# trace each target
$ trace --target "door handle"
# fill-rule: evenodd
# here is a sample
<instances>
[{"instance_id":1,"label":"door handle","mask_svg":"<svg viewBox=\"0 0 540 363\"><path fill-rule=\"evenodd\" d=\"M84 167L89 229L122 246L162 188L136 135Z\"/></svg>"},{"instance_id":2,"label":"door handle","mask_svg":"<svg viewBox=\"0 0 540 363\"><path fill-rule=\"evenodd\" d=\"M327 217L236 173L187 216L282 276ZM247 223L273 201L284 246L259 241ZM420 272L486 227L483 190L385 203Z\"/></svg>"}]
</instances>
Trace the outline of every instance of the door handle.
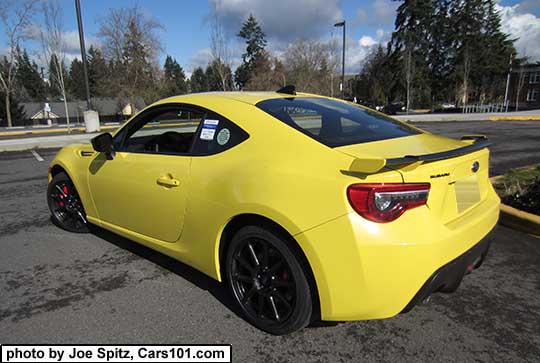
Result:
<instances>
[{"instance_id":1,"label":"door handle","mask_svg":"<svg viewBox=\"0 0 540 363\"><path fill-rule=\"evenodd\" d=\"M162 176L164 177L161 177L156 180L159 185L161 185L169 187L176 187L180 185L180 181L171 177L167 176Z\"/></svg>"}]
</instances>

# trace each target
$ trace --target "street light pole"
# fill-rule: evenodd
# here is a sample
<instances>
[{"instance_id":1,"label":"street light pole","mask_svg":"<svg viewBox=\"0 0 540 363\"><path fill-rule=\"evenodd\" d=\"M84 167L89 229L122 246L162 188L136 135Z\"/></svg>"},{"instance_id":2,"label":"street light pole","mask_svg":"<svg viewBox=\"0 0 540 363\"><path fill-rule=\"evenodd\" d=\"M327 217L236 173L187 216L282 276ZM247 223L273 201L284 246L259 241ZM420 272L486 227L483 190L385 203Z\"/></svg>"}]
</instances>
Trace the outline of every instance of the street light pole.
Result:
<instances>
[{"instance_id":1,"label":"street light pole","mask_svg":"<svg viewBox=\"0 0 540 363\"><path fill-rule=\"evenodd\" d=\"M81 57L83 66L83 70L86 93L87 110L91 110L91 105L89 85L88 77L86 52L85 48L84 37L82 20L80 8L80 0L75 0L75 2L77 17L79 36L81 53Z\"/></svg>"},{"instance_id":2,"label":"street light pole","mask_svg":"<svg viewBox=\"0 0 540 363\"><path fill-rule=\"evenodd\" d=\"M347 22L344 21L334 24L335 27L342 27L343 29L343 42L342 47L343 45L342 54L342 68L341 83L340 87L341 93L341 98L344 99L344 91L345 85L344 81L345 71L345 52L346 32L346 23Z\"/></svg>"}]
</instances>

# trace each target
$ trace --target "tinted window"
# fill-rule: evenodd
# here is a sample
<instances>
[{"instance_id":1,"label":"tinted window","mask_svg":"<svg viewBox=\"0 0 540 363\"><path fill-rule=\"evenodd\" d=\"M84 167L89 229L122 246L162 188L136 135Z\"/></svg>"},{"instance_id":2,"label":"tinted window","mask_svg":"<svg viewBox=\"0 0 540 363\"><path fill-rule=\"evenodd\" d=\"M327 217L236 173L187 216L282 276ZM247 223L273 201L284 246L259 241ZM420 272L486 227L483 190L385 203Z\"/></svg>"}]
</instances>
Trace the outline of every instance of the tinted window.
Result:
<instances>
[{"instance_id":1,"label":"tinted window","mask_svg":"<svg viewBox=\"0 0 540 363\"><path fill-rule=\"evenodd\" d=\"M266 100L258 103L257 107L285 123L328 146L333 147L395 138L413 135L420 133L416 129L372 111L343 102L321 98L290 97L286 98Z\"/></svg>"},{"instance_id":2,"label":"tinted window","mask_svg":"<svg viewBox=\"0 0 540 363\"><path fill-rule=\"evenodd\" d=\"M218 153L237 145L248 138L248 134L236 125L220 116L209 114L202 123L198 134L196 138L192 153L195 155L208 155Z\"/></svg>"}]
</instances>

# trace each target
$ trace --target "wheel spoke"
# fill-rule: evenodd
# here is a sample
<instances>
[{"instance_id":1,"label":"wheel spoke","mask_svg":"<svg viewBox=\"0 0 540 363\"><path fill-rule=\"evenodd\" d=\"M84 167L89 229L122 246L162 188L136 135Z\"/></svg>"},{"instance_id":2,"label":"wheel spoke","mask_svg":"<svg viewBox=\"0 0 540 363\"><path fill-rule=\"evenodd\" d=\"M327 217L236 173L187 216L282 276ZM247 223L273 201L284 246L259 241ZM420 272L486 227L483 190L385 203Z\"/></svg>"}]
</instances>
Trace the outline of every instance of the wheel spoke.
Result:
<instances>
[{"instance_id":1,"label":"wheel spoke","mask_svg":"<svg viewBox=\"0 0 540 363\"><path fill-rule=\"evenodd\" d=\"M274 273L278 271L283 265L284 261L281 259L269 269L271 273Z\"/></svg>"},{"instance_id":2,"label":"wheel spoke","mask_svg":"<svg viewBox=\"0 0 540 363\"><path fill-rule=\"evenodd\" d=\"M278 312L276 304L273 296L270 296L269 299L270 302L273 310L274 314L275 317L278 322L280 321L280 316Z\"/></svg>"},{"instance_id":3,"label":"wheel spoke","mask_svg":"<svg viewBox=\"0 0 540 363\"><path fill-rule=\"evenodd\" d=\"M248 283L253 283L253 281L251 277L245 275L237 274L239 273L235 274L233 278L238 281L240 281Z\"/></svg>"},{"instance_id":4,"label":"wheel spoke","mask_svg":"<svg viewBox=\"0 0 540 363\"><path fill-rule=\"evenodd\" d=\"M84 215L79 211L77 211L77 214L81 221L86 225L87 223L87 221Z\"/></svg>"},{"instance_id":5,"label":"wheel spoke","mask_svg":"<svg viewBox=\"0 0 540 363\"><path fill-rule=\"evenodd\" d=\"M254 285L246 294L242 299L242 302L245 303L251 298L256 291L256 289Z\"/></svg>"},{"instance_id":6,"label":"wheel spoke","mask_svg":"<svg viewBox=\"0 0 540 363\"><path fill-rule=\"evenodd\" d=\"M259 261L252 244L250 243L248 243L248 248L249 250L256 267L258 267L260 265Z\"/></svg>"},{"instance_id":7,"label":"wheel spoke","mask_svg":"<svg viewBox=\"0 0 540 363\"><path fill-rule=\"evenodd\" d=\"M269 262L269 248L267 243L263 243L263 257L262 255L263 264L264 266L268 266Z\"/></svg>"},{"instance_id":8,"label":"wheel spoke","mask_svg":"<svg viewBox=\"0 0 540 363\"><path fill-rule=\"evenodd\" d=\"M252 266L247 262L243 256L239 255L234 258L246 269L251 273L254 273L254 270Z\"/></svg>"},{"instance_id":9,"label":"wheel spoke","mask_svg":"<svg viewBox=\"0 0 540 363\"><path fill-rule=\"evenodd\" d=\"M261 294L259 294L258 297L258 306L257 313L259 317L262 317L263 315L263 313L265 302L264 296Z\"/></svg>"},{"instance_id":10,"label":"wheel spoke","mask_svg":"<svg viewBox=\"0 0 540 363\"><path fill-rule=\"evenodd\" d=\"M62 197L67 197L67 195L61 187L57 184L55 186L58 191L64 196Z\"/></svg>"},{"instance_id":11,"label":"wheel spoke","mask_svg":"<svg viewBox=\"0 0 540 363\"><path fill-rule=\"evenodd\" d=\"M280 287L289 288L293 287L293 283L289 281L279 280L274 280L272 283L273 286L276 287Z\"/></svg>"},{"instance_id":12,"label":"wheel spoke","mask_svg":"<svg viewBox=\"0 0 540 363\"><path fill-rule=\"evenodd\" d=\"M287 311L287 315L290 311L291 313L292 308L290 304L286 299L286 298L279 293L280 292L275 292L273 296L275 296L285 307Z\"/></svg>"}]
</instances>

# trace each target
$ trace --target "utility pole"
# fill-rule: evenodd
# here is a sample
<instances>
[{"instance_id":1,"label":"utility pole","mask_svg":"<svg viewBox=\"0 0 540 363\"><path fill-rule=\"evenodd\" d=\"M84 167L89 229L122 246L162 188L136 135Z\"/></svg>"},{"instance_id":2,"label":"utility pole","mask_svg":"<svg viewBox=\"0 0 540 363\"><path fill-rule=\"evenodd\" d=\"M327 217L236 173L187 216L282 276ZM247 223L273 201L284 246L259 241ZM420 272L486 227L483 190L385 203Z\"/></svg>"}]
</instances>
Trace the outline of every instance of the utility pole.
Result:
<instances>
[{"instance_id":1,"label":"utility pole","mask_svg":"<svg viewBox=\"0 0 540 363\"><path fill-rule=\"evenodd\" d=\"M87 110L83 114L86 132L88 133L100 131L100 123L99 116L98 112L92 110L91 100L90 95L88 75L87 66L87 60L84 40L84 36L81 12L80 5L80 0L75 0L76 11L77 15L78 26L80 45L83 68L86 96Z\"/></svg>"},{"instance_id":2,"label":"utility pole","mask_svg":"<svg viewBox=\"0 0 540 363\"><path fill-rule=\"evenodd\" d=\"M508 75L507 73L507 78L506 85L504 101L505 105L505 112L508 112L508 105L509 101L508 98L509 86L511 75L512 68L513 54L511 54L510 57Z\"/></svg>"},{"instance_id":3,"label":"utility pole","mask_svg":"<svg viewBox=\"0 0 540 363\"><path fill-rule=\"evenodd\" d=\"M344 21L334 24L335 27L342 27L343 29L343 39L342 60L342 72L340 88L341 94L341 98L344 99L344 91L345 85L344 81L345 73L345 52L346 32L346 23L347 22Z\"/></svg>"},{"instance_id":4,"label":"utility pole","mask_svg":"<svg viewBox=\"0 0 540 363\"><path fill-rule=\"evenodd\" d=\"M80 0L75 0L75 2L77 17L79 36L81 53L81 57L83 66L83 70L85 85L86 92L87 110L91 110L91 105L89 85L88 77L87 64L87 60L85 46L83 28L81 13L80 8Z\"/></svg>"}]
</instances>

